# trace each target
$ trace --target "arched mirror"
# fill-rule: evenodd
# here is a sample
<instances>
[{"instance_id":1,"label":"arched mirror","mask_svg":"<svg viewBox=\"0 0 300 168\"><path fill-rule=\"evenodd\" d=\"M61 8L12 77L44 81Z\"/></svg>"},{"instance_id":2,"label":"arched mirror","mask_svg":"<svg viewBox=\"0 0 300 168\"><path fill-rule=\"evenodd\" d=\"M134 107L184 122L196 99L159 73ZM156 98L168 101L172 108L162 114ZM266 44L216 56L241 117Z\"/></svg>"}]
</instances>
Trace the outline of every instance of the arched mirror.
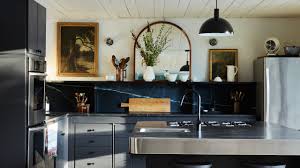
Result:
<instances>
[{"instance_id":1,"label":"arched mirror","mask_svg":"<svg viewBox=\"0 0 300 168\"><path fill-rule=\"evenodd\" d=\"M189 79L191 76L191 43L189 38L186 33L182 28L175 24L170 22L164 21L160 21L149 24L139 32L135 39L134 51L135 71L134 75L135 80L143 80L143 74L146 68L143 58L141 54L141 50L137 47L138 45L145 46L144 38L146 34L149 30L153 32L153 37L155 37L157 37L160 32L163 31L163 35L168 33L168 39L167 37L168 42L166 45L166 49L159 54L157 64L153 67L155 75L155 80L166 80L166 72L172 74L188 73ZM177 78L179 80L179 74ZM156 39L154 38L154 42Z\"/></svg>"}]
</instances>

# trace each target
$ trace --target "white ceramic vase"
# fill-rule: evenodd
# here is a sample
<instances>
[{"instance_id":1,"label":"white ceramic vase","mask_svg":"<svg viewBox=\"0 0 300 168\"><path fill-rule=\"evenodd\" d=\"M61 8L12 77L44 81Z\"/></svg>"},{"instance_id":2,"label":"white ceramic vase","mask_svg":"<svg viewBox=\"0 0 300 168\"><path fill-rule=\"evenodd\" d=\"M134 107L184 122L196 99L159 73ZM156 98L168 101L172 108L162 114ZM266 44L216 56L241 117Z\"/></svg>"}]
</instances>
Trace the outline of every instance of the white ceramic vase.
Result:
<instances>
[{"instance_id":1,"label":"white ceramic vase","mask_svg":"<svg viewBox=\"0 0 300 168\"><path fill-rule=\"evenodd\" d=\"M155 74L152 66L147 66L143 74L143 78L146 82L150 82L154 80L155 78Z\"/></svg>"}]
</instances>

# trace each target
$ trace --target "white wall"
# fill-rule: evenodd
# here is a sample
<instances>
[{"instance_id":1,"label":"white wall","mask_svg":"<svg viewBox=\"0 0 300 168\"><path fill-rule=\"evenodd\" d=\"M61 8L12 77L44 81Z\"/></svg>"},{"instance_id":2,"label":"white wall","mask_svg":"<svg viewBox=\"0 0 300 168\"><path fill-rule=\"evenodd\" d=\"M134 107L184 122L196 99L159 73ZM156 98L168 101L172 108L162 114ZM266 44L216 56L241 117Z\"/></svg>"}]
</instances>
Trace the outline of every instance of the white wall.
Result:
<instances>
[{"instance_id":1,"label":"white wall","mask_svg":"<svg viewBox=\"0 0 300 168\"><path fill-rule=\"evenodd\" d=\"M228 19L231 23L236 34L232 37L221 37L217 38L218 42L218 46L212 47L208 44L209 37L199 37L198 32L201 25L206 19L169 19L167 20L177 24L185 30L191 40L192 46L192 75L201 81L208 81L208 49L215 48L235 48L239 50L239 81L253 81L253 61L259 56L266 55L263 46L266 39L272 36L279 38L282 43L287 42L300 45L300 19ZM107 74L114 74L115 70L111 62L111 57L114 53L118 57L131 57L131 60L129 64L128 73L129 80L133 80L133 45L134 43L131 37L130 31L133 30L137 33L147 24L147 21L151 22L155 20L147 19L111 19L109 20L84 20L99 22L99 76L102 77ZM47 70L48 76L48 80L99 80L99 78L76 78L56 77L56 24L57 20L48 20L47 25L47 53L46 58L48 62ZM114 39L114 46L107 46L105 43L105 38L110 37ZM65 21L83 21L81 20L62 20Z\"/></svg>"}]
</instances>

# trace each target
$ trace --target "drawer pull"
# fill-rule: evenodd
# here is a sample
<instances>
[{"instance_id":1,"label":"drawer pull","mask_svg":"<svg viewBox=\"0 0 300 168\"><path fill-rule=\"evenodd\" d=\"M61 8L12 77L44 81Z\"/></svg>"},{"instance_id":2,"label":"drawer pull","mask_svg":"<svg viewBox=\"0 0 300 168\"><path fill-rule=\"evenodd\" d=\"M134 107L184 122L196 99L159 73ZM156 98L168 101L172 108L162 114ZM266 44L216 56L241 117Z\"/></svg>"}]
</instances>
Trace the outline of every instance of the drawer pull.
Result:
<instances>
[{"instance_id":1,"label":"drawer pull","mask_svg":"<svg viewBox=\"0 0 300 168\"><path fill-rule=\"evenodd\" d=\"M93 163L87 163L88 166L93 165L95 164Z\"/></svg>"},{"instance_id":2,"label":"drawer pull","mask_svg":"<svg viewBox=\"0 0 300 168\"><path fill-rule=\"evenodd\" d=\"M95 143L95 141L93 140L89 140L88 143Z\"/></svg>"},{"instance_id":3,"label":"drawer pull","mask_svg":"<svg viewBox=\"0 0 300 168\"><path fill-rule=\"evenodd\" d=\"M88 129L87 132L94 132L96 130L92 129Z\"/></svg>"},{"instance_id":4,"label":"drawer pull","mask_svg":"<svg viewBox=\"0 0 300 168\"><path fill-rule=\"evenodd\" d=\"M88 152L89 155L96 153L94 152Z\"/></svg>"}]
</instances>

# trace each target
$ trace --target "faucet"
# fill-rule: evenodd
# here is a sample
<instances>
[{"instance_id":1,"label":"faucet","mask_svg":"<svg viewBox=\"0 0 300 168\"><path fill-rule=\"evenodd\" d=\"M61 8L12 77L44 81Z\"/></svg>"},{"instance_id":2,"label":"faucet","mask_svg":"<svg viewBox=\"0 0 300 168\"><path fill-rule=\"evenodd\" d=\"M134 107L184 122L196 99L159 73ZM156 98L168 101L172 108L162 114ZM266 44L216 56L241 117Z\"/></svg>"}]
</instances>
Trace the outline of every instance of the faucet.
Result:
<instances>
[{"instance_id":1,"label":"faucet","mask_svg":"<svg viewBox=\"0 0 300 168\"><path fill-rule=\"evenodd\" d=\"M187 91L186 91L181 100L180 105L181 106L182 106L185 98L187 94L192 93L193 93L197 94L198 98L198 121L200 124L201 120L201 96L196 90L192 89Z\"/></svg>"}]
</instances>

